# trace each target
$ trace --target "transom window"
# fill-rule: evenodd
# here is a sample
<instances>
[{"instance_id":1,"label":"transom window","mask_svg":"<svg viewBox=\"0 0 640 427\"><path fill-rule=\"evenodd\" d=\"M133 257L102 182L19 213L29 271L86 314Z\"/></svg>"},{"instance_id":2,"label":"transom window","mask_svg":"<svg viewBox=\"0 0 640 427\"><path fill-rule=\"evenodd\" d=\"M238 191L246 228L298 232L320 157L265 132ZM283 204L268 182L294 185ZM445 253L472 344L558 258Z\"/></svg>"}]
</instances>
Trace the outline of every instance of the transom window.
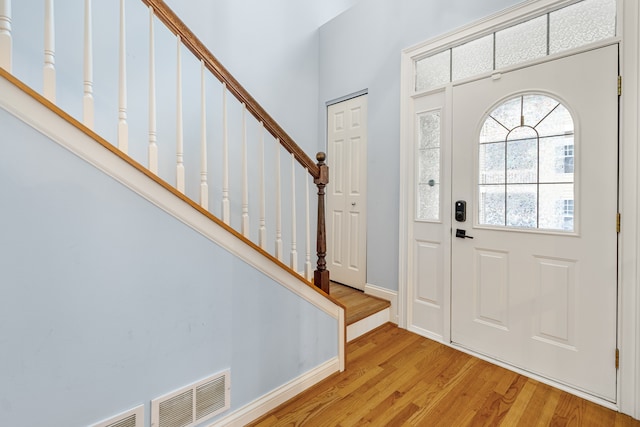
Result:
<instances>
[{"instance_id":1,"label":"transom window","mask_svg":"<svg viewBox=\"0 0 640 427\"><path fill-rule=\"evenodd\" d=\"M480 225L500 226L514 228L574 231L574 122L567 108L554 98L539 94L519 95L506 101L493 110L484 121L479 139L478 221Z\"/></svg>"},{"instance_id":2,"label":"transom window","mask_svg":"<svg viewBox=\"0 0 640 427\"><path fill-rule=\"evenodd\" d=\"M607 39L616 36L616 0L583 0L489 34L415 60L414 91L419 92L446 84L526 62Z\"/></svg>"}]
</instances>

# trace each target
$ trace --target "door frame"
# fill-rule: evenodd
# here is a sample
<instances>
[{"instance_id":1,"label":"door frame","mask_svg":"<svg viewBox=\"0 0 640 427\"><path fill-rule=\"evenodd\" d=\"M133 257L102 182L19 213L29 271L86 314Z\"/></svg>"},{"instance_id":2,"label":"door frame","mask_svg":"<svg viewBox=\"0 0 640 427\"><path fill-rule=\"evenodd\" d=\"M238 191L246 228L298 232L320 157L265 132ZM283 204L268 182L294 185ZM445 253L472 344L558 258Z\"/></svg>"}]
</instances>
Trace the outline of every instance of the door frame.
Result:
<instances>
[{"instance_id":1,"label":"door frame","mask_svg":"<svg viewBox=\"0 0 640 427\"><path fill-rule=\"evenodd\" d=\"M363 245L360 249L362 253L361 257L363 261L363 279L362 283L342 283L351 287L364 291L367 284L367 234L368 230L367 223L367 213L368 207L367 203L368 185L366 154L368 150L368 118L365 116L365 132L366 136L364 143L365 158L361 165L364 169L363 174L365 180L361 184L362 195L364 200L364 205L360 209L365 211L363 216L364 222ZM329 101L325 103L326 125L326 150L329 161L333 166L333 170L330 175L330 186L331 182L331 176L336 174L335 163L331 163L331 156L329 139L330 135L329 124L329 108L334 105L346 102L356 98L365 97L365 101L368 105L368 89L364 89ZM328 214L327 219L327 236L332 236L333 219ZM333 197L331 191L327 191L326 207L328 212L333 204ZM330 259L330 246L328 243L327 248L327 267L331 272ZM345 163L340 176L347 176L348 169Z\"/></svg>"},{"instance_id":2,"label":"door frame","mask_svg":"<svg viewBox=\"0 0 640 427\"><path fill-rule=\"evenodd\" d=\"M617 0L618 8L617 31L618 37L599 44L604 45L619 43L620 74L623 78L623 88L619 111L620 128L619 137L619 211L622 215L621 226L618 241L618 347L620 351L620 367L618 371L618 402L613 405L589 395L581 396L605 406L611 407L640 420L640 281L638 275L638 239L637 234L640 229L640 217L637 204L640 199L638 180L640 129L638 102L640 98L640 6L636 0ZM413 168L401 168L413 162L413 103L415 98L436 91L445 91L445 110L451 118L452 83L446 84L421 93L414 92L413 64L416 59L478 37L548 11L576 2L576 0L528 0L518 5L446 34L405 49L402 53L401 76L400 170L409 170L400 174L399 274L399 326L408 328L408 286L413 267L411 244L413 240L412 229L413 212L408 209L409 199L413 197ZM515 69L577 53L587 49L579 48L513 67ZM443 342L454 347L450 341L450 315L446 315ZM443 206L443 218L448 218L448 225L443 222L443 227L450 226L451 206ZM443 283L445 299L450 298L451 284ZM469 80L487 77L490 73L484 73ZM450 140L443 139L443 144L451 144ZM442 126L451 126L450 121Z\"/></svg>"}]
</instances>

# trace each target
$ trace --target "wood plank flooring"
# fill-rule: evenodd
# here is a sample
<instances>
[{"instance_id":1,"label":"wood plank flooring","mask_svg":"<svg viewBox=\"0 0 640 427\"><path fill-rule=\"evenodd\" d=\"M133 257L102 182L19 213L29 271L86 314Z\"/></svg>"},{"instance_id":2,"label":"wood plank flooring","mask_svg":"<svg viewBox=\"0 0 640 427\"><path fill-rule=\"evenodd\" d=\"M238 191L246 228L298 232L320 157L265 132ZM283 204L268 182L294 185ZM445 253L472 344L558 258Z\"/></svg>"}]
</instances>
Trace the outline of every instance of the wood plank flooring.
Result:
<instances>
[{"instance_id":1,"label":"wood plank flooring","mask_svg":"<svg viewBox=\"0 0 640 427\"><path fill-rule=\"evenodd\" d=\"M390 306L389 302L385 300L365 294L361 291L335 282L330 282L330 295L342 303L346 308L346 324L350 325L357 322Z\"/></svg>"},{"instance_id":2,"label":"wood plank flooring","mask_svg":"<svg viewBox=\"0 0 640 427\"><path fill-rule=\"evenodd\" d=\"M640 427L640 422L621 414L422 337L392 325L387 324L347 345L349 363L346 371L332 376L294 398L250 425L258 427L279 426L457 426L609 426Z\"/></svg>"}]
</instances>

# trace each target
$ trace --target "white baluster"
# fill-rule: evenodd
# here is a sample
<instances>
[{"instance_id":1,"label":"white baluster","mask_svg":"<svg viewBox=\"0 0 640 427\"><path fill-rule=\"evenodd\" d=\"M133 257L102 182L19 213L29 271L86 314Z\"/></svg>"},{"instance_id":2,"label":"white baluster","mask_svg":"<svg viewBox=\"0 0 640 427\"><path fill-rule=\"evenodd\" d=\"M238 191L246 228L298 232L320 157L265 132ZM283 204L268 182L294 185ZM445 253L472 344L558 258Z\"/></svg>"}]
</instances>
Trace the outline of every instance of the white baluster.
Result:
<instances>
[{"instance_id":1,"label":"white baluster","mask_svg":"<svg viewBox=\"0 0 640 427\"><path fill-rule=\"evenodd\" d=\"M56 82L55 59L55 36L54 13L54 4L53 0L45 0L45 16L44 51L43 85L43 94L45 98L54 103L56 98Z\"/></svg>"},{"instance_id":2,"label":"white baluster","mask_svg":"<svg viewBox=\"0 0 640 427\"><path fill-rule=\"evenodd\" d=\"M229 181L228 158L228 141L227 118L227 104L226 100L227 94L227 90L226 83L223 83L222 112L223 144L222 150L223 152L223 172L222 195L222 218L224 223L228 225L230 224L230 213L229 190Z\"/></svg>"},{"instance_id":3,"label":"white baluster","mask_svg":"<svg viewBox=\"0 0 640 427\"><path fill-rule=\"evenodd\" d=\"M291 157L291 192L292 190L291 199L291 227L292 225L291 234L292 238L291 245L291 251L290 266L293 271L297 272L297 266L298 262L297 257L297 236L296 205L296 195L295 174L295 170L296 162L294 154L292 152Z\"/></svg>"},{"instance_id":4,"label":"white baluster","mask_svg":"<svg viewBox=\"0 0 640 427\"><path fill-rule=\"evenodd\" d=\"M119 43L119 108L118 131L118 147L122 152L127 153L128 151L128 134L127 111L127 89L126 66L126 43L125 20L125 4L124 0L120 0L120 20Z\"/></svg>"},{"instance_id":5,"label":"white baluster","mask_svg":"<svg viewBox=\"0 0 640 427\"><path fill-rule=\"evenodd\" d=\"M266 212L265 185L265 169L264 165L265 159L264 134L264 126L263 122L260 122L260 151L259 168L260 190L260 209L259 232L259 245L261 248L266 250L266 218L265 220Z\"/></svg>"},{"instance_id":6,"label":"white baluster","mask_svg":"<svg viewBox=\"0 0 640 427\"><path fill-rule=\"evenodd\" d=\"M282 229L281 200L281 170L280 147L280 141L278 137L276 140L276 211L276 242L275 240L276 248L276 258L281 261L283 260L283 252Z\"/></svg>"},{"instance_id":7,"label":"white baluster","mask_svg":"<svg viewBox=\"0 0 640 427\"><path fill-rule=\"evenodd\" d=\"M184 194L185 190L185 173L183 159L183 119L182 96L182 82L181 73L182 69L181 64L181 37L177 35L177 80L176 113L177 113L176 124L176 189L180 192Z\"/></svg>"},{"instance_id":8,"label":"white baluster","mask_svg":"<svg viewBox=\"0 0 640 427\"><path fill-rule=\"evenodd\" d=\"M92 130L94 127L94 109L93 86L93 66L92 31L92 13L91 0L85 0L84 21L84 65L83 69L84 75L84 82L83 86L84 90L83 101L83 124Z\"/></svg>"},{"instance_id":9,"label":"white baluster","mask_svg":"<svg viewBox=\"0 0 640 427\"><path fill-rule=\"evenodd\" d=\"M11 0L0 0L0 66L9 72L12 72L12 39L11 16L12 18L11 9Z\"/></svg>"},{"instance_id":10,"label":"white baluster","mask_svg":"<svg viewBox=\"0 0 640 427\"><path fill-rule=\"evenodd\" d=\"M204 61L201 60L201 171L200 194L200 204L203 209L208 210L208 194L207 171L207 146L206 123L206 101L205 78L205 66Z\"/></svg>"},{"instance_id":11,"label":"white baluster","mask_svg":"<svg viewBox=\"0 0 640 427\"><path fill-rule=\"evenodd\" d=\"M148 152L148 166L150 171L157 175L158 171L158 157L157 134L157 121L156 98L155 67L155 52L154 29L154 10L149 6L149 41L150 39L149 48L149 129Z\"/></svg>"},{"instance_id":12,"label":"white baluster","mask_svg":"<svg viewBox=\"0 0 640 427\"><path fill-rule=\"evenodd\" d=\"M248 190L247 149L246 122L246 106L243 102L242 107L242 214L241 231L244 237L249 238L249 215L248 194Z\"/></svg>"},{"instance_id":13,"label":"white baluster","mask_svg":"<svg viewBox=\"0 0 640 427\"><path fill-rule=\"evenodd\" d=\"M309 184L305 178L305 184L306 206L306 247L305 270L305 278L310 281L313 276L313 267L311 261L311 237L310 214ZM305 169L305 177L310 177L308 170L309 169Z\"/></svg>"}]
</instances>

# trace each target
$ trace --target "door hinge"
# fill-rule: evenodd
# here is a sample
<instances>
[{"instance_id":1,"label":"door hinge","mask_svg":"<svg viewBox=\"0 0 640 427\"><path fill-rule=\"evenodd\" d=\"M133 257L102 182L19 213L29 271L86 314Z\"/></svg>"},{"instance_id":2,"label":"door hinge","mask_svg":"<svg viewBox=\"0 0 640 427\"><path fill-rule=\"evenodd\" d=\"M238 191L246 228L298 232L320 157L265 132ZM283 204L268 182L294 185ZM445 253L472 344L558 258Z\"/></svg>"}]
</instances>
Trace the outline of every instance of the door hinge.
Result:
<instances>
[{"instance_id":1,"label":"door hinge","mask_svg":"<svg viewBox=\"0 0 640 427\"><path fill-rule=\"evenodd\" d=\"M615 353L615 367L617 371L619 368L619 349L616 348Z\"/></svg>"},{"instance_id":2,"label":"door hinge","mask_svg":"<svg viewBox=\"0 0 640 427\"><path fill-rule=\"evenodd\" d=\"M616 218L616 232L619 233L620 233L621 225L621 214L619 213L617 213Z\"/></svg>"},{"instance_id":3,"label":"door hinge","mask_svg":"<svg viewBox=\"0 0 640 427\"><path fill-rule=\"evenodd\" d=\"M622 94L622 77L620 76L618 76L618 96L621 96Z\"/></svg>"}]
</instances>

